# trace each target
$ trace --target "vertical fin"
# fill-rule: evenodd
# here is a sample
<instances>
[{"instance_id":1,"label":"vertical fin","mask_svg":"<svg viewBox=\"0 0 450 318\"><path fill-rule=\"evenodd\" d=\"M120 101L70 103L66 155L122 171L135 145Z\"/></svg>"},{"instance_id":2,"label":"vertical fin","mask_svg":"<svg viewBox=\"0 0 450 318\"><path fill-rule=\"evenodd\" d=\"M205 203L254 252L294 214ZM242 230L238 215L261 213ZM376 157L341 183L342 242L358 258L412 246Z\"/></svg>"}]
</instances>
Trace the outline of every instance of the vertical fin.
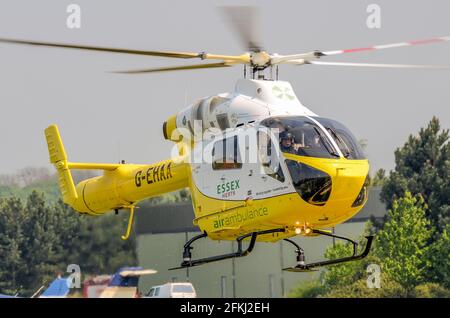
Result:
<instances>
[{"instance_id":1,"label":"vertical fin","mask_svg":"<svg viewBox=\"0 0 450 318\"><path fill-rule=\"evenodd\" d=\"M55 167L58 173L59 185L62 196L65 203L72 205L78 198L78 197L73 180L70 170L68 166L67 155L65 151L63 143L59 133L58 127L56 125L52 125L45 129L45 134L47 142L50 159L50 161Z\"/></svg>"}]
</instances>

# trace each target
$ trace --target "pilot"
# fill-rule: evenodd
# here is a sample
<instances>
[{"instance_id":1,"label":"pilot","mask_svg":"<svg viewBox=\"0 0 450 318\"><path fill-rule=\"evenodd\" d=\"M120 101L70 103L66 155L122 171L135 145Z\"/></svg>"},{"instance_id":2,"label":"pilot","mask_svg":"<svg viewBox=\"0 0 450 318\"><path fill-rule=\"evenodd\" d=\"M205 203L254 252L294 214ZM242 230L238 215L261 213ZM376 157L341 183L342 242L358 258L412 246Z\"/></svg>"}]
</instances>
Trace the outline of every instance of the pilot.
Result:
<instances>
[{"instance_id":1,"label":"pilot","mask_svg":"<svg viewBox=\"0 0 450 318\"><path fill-rule=\"evenodd\" d=\"M310 144L310 146L312 149L321 150L323 148L320 135L316 134L311 138L312 140Z\"/></svg>"},{"instance_id":2,"label":"pilot","mask_svg":"<svg viewBox=\"0 0 450 318\"><path fill-rule=\"evenodd\" d=\"M280 150L283 152L296 154L297 152L294 146L294 139L293 135L289 132L288 131L284 131L280 133Z\"/></svg>"}]
</instances>

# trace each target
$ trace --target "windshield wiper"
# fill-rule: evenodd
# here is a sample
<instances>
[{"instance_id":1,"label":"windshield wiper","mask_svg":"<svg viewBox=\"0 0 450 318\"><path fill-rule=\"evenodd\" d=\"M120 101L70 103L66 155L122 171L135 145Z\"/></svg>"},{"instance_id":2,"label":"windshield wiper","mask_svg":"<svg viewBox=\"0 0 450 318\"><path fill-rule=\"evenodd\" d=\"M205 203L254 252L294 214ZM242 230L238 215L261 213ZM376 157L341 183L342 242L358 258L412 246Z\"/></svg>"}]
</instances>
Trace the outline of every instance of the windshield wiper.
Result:
<instances>
[{"instance_id":1,"label":"windshield wiper","mask_svg":"<svg viewBox=\"0 0 450 318\"><path fill-rule=\"evenodd\" d=\"M333 137L338 145L340 149L343 153L344 157L347 158L351 155L351 151L348 148L348 147L339 135L337 135L335 131L329 127L327 127L327 129ZM339 146L340 145L342 146Z\"/></svg>"},{"instance_id":2,"label":"windshield wiper","mask_svg":"<svg viewBox=\"0 0 450 318\"><path fill-rule=\"evenodd\" d=\"M337 157L339 158L340 156L327 141L321 132L317 127L313 126L314 129L321 139L322 142L327 150L332 156Z\"/></svg>"}]
</instances>

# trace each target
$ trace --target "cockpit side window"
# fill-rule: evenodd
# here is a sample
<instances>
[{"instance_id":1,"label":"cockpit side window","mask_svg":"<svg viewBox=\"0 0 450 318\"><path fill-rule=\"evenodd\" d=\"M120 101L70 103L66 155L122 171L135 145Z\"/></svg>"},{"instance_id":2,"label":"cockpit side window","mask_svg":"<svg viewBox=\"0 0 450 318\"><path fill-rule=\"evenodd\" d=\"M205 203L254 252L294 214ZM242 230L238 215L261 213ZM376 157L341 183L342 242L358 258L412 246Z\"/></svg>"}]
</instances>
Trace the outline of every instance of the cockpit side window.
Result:
<instances>
[{"instance_id":1,"label":"cockpit side window","mask_svg":"<svg viewBox=\"0 0 450 318\"><path fill-rule=\"evenodd\" d=\"M285 153L290 153L302 156L325 158L335 158L339 156L327 136L318 125L311 120L305 117L296 116L296 117L291 116L289 117L276 117L267 119L262 122L263 125L269 128L278 129L280 150Z\"/></svg>"}]
</instances>

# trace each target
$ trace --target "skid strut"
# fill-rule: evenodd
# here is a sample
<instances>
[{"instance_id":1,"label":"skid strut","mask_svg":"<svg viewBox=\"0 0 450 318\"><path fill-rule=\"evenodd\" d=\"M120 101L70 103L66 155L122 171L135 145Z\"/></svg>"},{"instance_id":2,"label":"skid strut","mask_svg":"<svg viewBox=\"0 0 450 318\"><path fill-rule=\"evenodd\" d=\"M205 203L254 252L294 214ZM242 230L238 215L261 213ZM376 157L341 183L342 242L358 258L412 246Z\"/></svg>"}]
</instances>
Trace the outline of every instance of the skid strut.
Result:
<instances>
[{"instance_id":1,"label":"skid strut","mask_svg":"<svg viewBox=\"0 0 450 318\"><path fill-rule=\"evenodd\" d=\"M132 206L124 207L129 209L129 218L126 231L124 235L121 236L122 240L128 240L128 239L130 236L133 222L134 218L135 207L134 205L130 205ZM118 214L118 210L116 208L115 213L116 211L116 215Z\"/></svg>"},{"instance_id":2,"label":"skid strut","mask_svg":"<svg viewBox=\"0 0 450 318\"><path fill-rule=\"evenodd\" d=\"M237 251L233 253L224 254L193 260L191 250L194 248L190 245L194 242L199 239L207 236L207 234L203 233L194 237L185 243L184 247L183 256L183 261L179 267L170 268L169 270L182 269L200 265L208 263L232 258L241 257L245 256L251 253L256 243L257 236L259 235L282 232L285 232L286 229L280 228L278 229L274 229L249 233L241 236L236 239L238 246ZM248 247L244 250L242 245L242 241L250 236L250 241Z\"/></svg>"},{"instance_id":3,"label":"skid strut","mask_svg":"<svg viewBox=\"0 0 450 318\"><path fill-rule=\"evenodd\" d=\"M315 271L319 267L347 262L351 261L360 260L366 257L370 250L372 244L373 236L366 236L367 242L364 250L361 254L357 255L358 249L358 243L348 238L332 234L328 232L320 230L313 230L313 233L315 233L344 240L349 242L353 244L353 254L350 256L341 258L311 263L305 263L305 258L303 249L299 245L293 241L288 239L283 239L286 241L294 245L297 249L296 251L297 255L297 263L295 267L284 268L283 270L294 272L302 272Z\"/></svg>"}]
</instances>

